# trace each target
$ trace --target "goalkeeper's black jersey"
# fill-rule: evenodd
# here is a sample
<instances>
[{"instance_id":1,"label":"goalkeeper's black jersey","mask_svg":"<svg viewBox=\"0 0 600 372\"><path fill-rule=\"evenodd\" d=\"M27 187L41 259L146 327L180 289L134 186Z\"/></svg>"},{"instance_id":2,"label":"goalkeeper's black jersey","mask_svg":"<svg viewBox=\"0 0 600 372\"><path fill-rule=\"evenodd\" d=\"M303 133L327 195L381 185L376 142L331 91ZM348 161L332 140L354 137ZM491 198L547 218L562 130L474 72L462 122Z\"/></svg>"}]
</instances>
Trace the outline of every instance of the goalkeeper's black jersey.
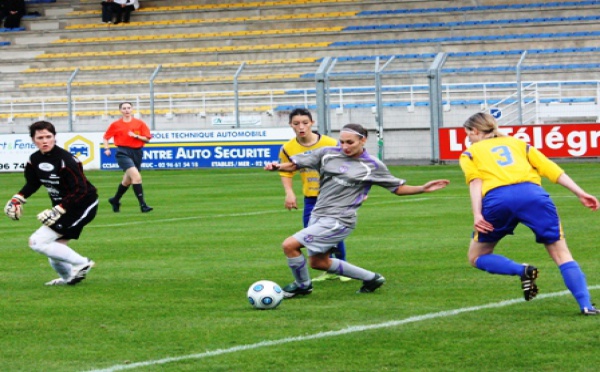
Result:
<instances>
[{"instance_id":1,"label":"goalkeeper's black jersey","mask_svg":"<svg viewBox=\"0 0 600 372\"><path fill-rule=\"evenodd\" d=\"M56 145L47 153L43 154L39 151L34 152L30 157L24 172L26 183L19 193L27 198L37 191L42 185L45 186L52 202L53 206L60 204L66 210L77 210L86 208L98 199L97 190L86 178L83 172L83 167L80 161L74 155Z\"/></svg>"}]
</instances>

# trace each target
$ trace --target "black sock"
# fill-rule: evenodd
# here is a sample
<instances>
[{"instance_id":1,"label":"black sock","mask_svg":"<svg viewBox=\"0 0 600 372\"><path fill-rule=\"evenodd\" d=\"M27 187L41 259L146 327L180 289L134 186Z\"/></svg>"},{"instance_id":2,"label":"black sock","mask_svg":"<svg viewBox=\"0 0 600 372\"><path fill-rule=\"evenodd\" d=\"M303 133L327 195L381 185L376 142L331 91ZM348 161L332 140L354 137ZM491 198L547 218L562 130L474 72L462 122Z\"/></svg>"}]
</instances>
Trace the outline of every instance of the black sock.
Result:
<instances>
[{"instance_id":1,"label":"black sock","mask_svg":"<svg viewBox=\"0 0 600 372\"><path fill-rule=\"evenodd\" d=\"M141 206L147 205L146 204L144 198L142 184L133 184L132 186L140 205Z\"/></svg>"},{"instance_id":2,"label":"black sock","mask_svg":"<svg viewBox=\"0 0 600 372\"><path fill-rule=\"evenodd\" d=\"M129 188L129 186L125 186L121 184L119 184L117 191L114 198L118 202Z\"/></svg>"}]
</instances>

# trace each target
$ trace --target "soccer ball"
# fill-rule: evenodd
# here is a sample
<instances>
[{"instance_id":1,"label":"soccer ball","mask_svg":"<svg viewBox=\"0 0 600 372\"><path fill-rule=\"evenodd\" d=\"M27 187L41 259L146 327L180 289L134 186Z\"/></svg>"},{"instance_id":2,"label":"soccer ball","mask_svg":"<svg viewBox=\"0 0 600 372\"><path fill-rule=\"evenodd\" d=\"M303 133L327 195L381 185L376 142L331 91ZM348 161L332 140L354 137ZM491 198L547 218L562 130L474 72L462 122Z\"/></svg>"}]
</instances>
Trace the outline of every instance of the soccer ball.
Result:
<instances>
[{"instance_id":1,"label":"soccer ball","mask_svg":"<svg viewBox=\"0 0 600 372\"><path fill-rule=\"evenodd\" d=\"M275 282L267 280L261 280L252 284L248 290L247 295L249 302L254 308L263 310L264 309L274 309L283 301L283 292L280 286Z\"/></svg>"}]
</instances>

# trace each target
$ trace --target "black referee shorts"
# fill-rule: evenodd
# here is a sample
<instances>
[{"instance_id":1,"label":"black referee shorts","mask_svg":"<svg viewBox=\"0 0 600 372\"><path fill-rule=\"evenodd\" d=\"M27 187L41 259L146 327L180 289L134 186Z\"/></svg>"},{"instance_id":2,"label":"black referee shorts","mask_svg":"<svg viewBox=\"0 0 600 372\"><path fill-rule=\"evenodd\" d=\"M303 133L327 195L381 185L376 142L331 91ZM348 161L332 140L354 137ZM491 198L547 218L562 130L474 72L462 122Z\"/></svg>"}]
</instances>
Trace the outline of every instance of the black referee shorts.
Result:
<instances>
[{"instance_id":1,"label":"black referee shorts","mask_svg":"<svg viewBox=\"0 0 600 372\"><path fill-rule=\"evenodd\" d=\"M143 151L141 147L136 149L127 147L118 147L116 153L116 159L118 164L120 168L124 171L132 167L136 167L141 172L141 167L143 155Z\"/></svg>"}]
</instances>

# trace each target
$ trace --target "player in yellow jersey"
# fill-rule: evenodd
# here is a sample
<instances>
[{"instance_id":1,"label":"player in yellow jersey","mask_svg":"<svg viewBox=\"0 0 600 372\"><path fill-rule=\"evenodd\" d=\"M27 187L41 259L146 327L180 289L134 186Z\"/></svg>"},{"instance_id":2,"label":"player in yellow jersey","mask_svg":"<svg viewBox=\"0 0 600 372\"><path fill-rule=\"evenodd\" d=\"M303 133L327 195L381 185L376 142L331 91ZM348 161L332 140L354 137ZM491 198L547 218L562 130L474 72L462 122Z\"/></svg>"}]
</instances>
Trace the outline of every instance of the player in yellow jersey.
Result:
<instances>
[{"instance_id":1,"label":"player in yellow jersey","mask_svg":"<svg viewBox=\"0 0 600 372\"><path fill-rule=\"evenodd\" d=\"M338 141L328 136L313 132L312 127L314 123L311 113L307 109L301 108L297 108L292 111L289 116L289 125L295 131L295 136L282 146L279 155L279 163L285 163L290 162L290 158L295 155L307 152L324 147L334 147L338 146ZM306 168L297 171L300 175L304 198L303 222L305 227L307 227L311 213L315 205L319 191L320 174L315 170ZM285 199L285 207L289 210L298 208L297 203L297 199L293 189L293 178L296 172L279 172L286 196ZM314 279L313 282L322 281L329 279L339 279L344 282L352 280L350 278L325 272L320 276ZM346 253L345 244L342 240L337 246L334 253L335 257L344 261L346 260Z\"/></svg>"},{"instance_id":2,"label":"player in yellow jersey","mask_svg":"<svg viewBox=\"0 0 600 372\"><path fill-rule=\"evenodd\" d=\"M538 275L538 268L530 265L517 263L503 256L494 253L495 246L506 234L512 234L518 223L524 224L534 232L537 243L544 244L549 254L559 268L566 285L578 303L582 314L587 315L600 315L600 310L596 309L591 301L584 273L572 256L565 240L556 207L549 195L541 186L541 176L566 188L578 197L582 204L594 211L600 207L599 199L587 193L572 180L560 167L535 148L522 141L499 132L496 121L490 114L478 113L469 118L464 125L465 130L472 145L460 156L460 164L470 189L470 195L474 220L474 231L468 254L470 264L479 269L494 274L520 276L525 299L529 301L537 295L538 288L535 282Z\"/></svg>"}]
</instances>

